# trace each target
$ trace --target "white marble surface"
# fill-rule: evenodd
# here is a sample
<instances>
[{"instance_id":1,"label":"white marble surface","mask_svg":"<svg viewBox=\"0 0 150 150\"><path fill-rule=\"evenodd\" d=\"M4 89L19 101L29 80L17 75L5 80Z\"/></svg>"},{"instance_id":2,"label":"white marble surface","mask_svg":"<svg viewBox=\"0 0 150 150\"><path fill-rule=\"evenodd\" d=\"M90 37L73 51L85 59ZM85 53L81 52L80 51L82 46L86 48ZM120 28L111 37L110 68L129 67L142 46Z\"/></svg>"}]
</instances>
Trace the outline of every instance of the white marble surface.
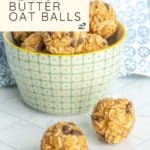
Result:
<instances>
[{"instance_id":1,"label":"white marble surface","mask_svg":"<svg viewBox=\"0 0 150 150\"><path fill-rule=\"evenodd\" d=\"M150 78L135 76L129 78L119 79L113 82L111 89L108 96L119 97L126 97L130 98L133 102L135 106L136 114L136 122L134 128L128 138L120 143L121 144L111 145L105 144L104 142L100 141L93 128L91 123L90 116L90 112L79 115L69 116L53 116L39 112L33 110L25 105L22 101L18 91L16 87L6 88L0 88L0 150L40 150L40 140L43 133L48 126L58 121L72 121L81 127L87 136L89 141L89 150L123 150L150 150Z\"/></svg>"}]
</instances>

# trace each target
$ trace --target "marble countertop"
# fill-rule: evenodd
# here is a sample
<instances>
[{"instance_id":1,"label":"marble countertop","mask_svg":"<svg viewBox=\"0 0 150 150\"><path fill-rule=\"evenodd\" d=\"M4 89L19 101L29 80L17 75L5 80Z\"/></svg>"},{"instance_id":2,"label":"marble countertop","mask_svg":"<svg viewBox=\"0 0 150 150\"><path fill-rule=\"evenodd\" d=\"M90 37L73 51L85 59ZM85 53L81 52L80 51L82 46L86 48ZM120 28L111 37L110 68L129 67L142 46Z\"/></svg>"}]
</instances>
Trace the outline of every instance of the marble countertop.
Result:
<instances>
[{"instance_id":1,"label":"marble countertop","mask_svg":"<svg viewBox=\"0 0 150 150\"><path fill-rule=\"evenodd\" d=\"M101 141L100 141L93 128L91 122L90 116L90 112L79 115L67 116L54 116L43 113L33 110L25 105L22 101L18 91L16 87L0 88L0 150L40 150L40 141L43 133L48 126L58 121L74 121L77 125L81 127L87 136L89 141L89 150L123 150L150 150L150 78L143 77L137 76L133 76L128 78L118 79L113 82L111 89L108 94L108 96L117 97L127 97L133 101L135 107L136 113L136 120L135 125L131 133L128 138L123 141L119 144L113 145L109 145Z\"/></svg>"}]
</instances>

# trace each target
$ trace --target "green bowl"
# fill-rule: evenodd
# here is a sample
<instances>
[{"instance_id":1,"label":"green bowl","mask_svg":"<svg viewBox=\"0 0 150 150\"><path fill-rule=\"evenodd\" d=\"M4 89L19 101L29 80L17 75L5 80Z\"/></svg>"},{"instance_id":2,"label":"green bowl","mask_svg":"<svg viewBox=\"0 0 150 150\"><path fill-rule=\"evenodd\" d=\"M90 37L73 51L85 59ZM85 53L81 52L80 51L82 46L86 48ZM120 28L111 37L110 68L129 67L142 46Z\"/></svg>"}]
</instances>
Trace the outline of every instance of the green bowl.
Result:
<instances>
[{"instance_id":1,"label":"green bowl","mask_svg":"<svg viewBox=\"0 0 150 150\"><path fill-rule=\"evenodd\" d=\"M101 98L105 95L108 88L111 82L117 74L119 70L122 57L123 48L122 48L125 37L125 28L120 23L117 35L117 42L111 46L107 48L88 53L71 55L60 55L46 54L37 52L33 52L29 50L18 47L14 44L10 33L4 33L4 39L8 61L9 64L18 86L20 92L23 99L26 104L36 109L41 111L46 112L53 114L71 114L83 112L87 111Z\"/></svg>"}]
</instances>

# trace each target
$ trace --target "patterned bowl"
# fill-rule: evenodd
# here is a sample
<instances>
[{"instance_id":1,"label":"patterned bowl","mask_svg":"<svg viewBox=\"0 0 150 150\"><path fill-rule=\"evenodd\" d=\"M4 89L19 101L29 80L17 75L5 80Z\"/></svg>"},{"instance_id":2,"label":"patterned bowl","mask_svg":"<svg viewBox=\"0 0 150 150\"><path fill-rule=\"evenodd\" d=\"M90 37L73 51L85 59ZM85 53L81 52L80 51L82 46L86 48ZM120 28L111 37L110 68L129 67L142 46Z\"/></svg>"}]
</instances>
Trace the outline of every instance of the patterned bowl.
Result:
<instances>
[{"instance_id":1,"label":"patterned bowl","mask_svg":"<svg viewBox=\"0 0 150 150\"><path fill-rule=\"evenodd\" d=\"M123 42L125 38L125 31L124 27L120 23L117 35L117 42L111 46L105 49L83 54L67 55L58 55L46 54L34 52L18 47L14 44L10 33L4 33L4 37L6 52L8 59L9 64L17 83L20 92L23 99L26 104L36 109L41 111L46 112L53 114L70 114L83 112L89 110L99 99L103 97L112 80L118 72L120 67L120 63L123 47L122 49Z\"/></svg>"}]
</instances>

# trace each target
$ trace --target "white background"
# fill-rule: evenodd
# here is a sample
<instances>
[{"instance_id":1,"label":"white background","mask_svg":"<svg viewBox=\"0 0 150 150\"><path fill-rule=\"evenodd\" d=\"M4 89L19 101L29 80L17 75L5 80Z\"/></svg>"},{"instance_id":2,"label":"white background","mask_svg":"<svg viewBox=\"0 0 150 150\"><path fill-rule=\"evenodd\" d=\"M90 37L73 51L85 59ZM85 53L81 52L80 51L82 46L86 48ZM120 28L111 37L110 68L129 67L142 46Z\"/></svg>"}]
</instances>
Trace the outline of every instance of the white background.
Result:
<instances>
[{"instance_id":1,"label":"white background","mask_svg":"<svg viewBox=\"0 0 150 150\"><path fill-rule=\"evenodd\" d=\"M95 131L91 123L90 114L92 113L90 112L78 115L68 116L54 116L39 112L32 109L23 104L20 96L18 91L15 87L5 88L0 88L0 150L40 150L40 141L43 134L47 127L58 121L70 121L76 123L83 130L87 137L89 141L89 150L149 150L150 144L150 98L149 94L150 88L150 79L148 78L136 76L131 77L126 79L118 79L112 84L110 92L106 95L116 97L126 97L131 99L133 103L135 108L136 120L135 125L131 133L128 138L124 140L119 144L111 145L107 144L100 140Z\"/></svg>"}]
</instances>

